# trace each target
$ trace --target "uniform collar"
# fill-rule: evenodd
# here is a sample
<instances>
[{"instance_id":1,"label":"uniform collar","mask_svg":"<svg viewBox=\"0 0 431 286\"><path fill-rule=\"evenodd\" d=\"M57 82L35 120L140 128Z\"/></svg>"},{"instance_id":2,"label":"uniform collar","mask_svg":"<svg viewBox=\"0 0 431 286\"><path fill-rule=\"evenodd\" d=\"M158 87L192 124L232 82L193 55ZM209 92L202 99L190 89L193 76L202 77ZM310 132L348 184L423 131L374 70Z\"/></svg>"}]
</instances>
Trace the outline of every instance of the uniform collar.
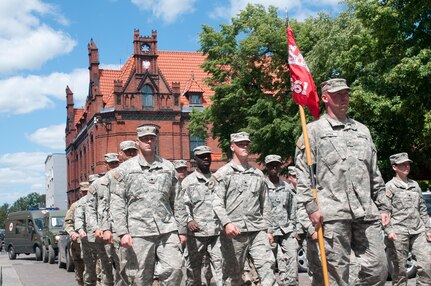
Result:
<instances>
[{"instance_id":1,"label":"uniform collar","mask_svg":"<svg viewBox=\"0 0 431 286\"><path fill-rule=\"evenodd\" d=\"M343 127L347 129L349 129L347 128L355 130L357 129L355 121L351 119L351 118L347 116L346 121L345 123L341 122L338 120L331 117L327 114L325 113L322 117L327 120L329 124L333 127Z\"/></svg>"},{"instance_id":2,"label":"uniform collar","mask_svg":"<svg viewBox=\"0 0 431 286\"><path fill-rule=\"evenodd\" d=\"M141 166L142 167L147 167L151 169L157 168L161 166L162 162L162 159L158 156L156 154L155 158L154 163L153 161L150 165L142 156L138 156L138 162Z\"/></svg>"},{"instance_id":3,"label":"uniform collar","mask_svg":"<svg viewBox=\"0 0 431 286\"><path fill-rule=\"evenodd\" d=\"M242 165L236 164L232 159L229 163L232 168L238 171L243 172L254 172L254 171L253 167L248 164L244 167Z\"/></svg>"},{"instance_id":4,"label":"uniform collar","mask_svg":"<svg viewBox=\"0 0 431 286\"><path fill-rule=\"evenodd\" d=\"M210 172L208 177L207 177L202 173L196 169L195 172L195 174L198 180L202 180L206 182L211 178L211 172Z\"/></svg>"}]
</instances>

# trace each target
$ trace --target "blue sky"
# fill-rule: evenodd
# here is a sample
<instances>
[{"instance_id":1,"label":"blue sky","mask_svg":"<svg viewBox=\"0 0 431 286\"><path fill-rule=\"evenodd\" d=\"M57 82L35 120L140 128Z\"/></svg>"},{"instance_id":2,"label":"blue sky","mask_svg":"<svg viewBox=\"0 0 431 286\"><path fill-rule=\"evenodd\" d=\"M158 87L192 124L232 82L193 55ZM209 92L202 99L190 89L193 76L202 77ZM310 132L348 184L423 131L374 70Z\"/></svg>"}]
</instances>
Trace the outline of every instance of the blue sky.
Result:
<instances>
[{"instance_id":1,"label":"blue sky","mask_svg":"<svg viewBox=\"0 0 431 286\"><path fill-rule=\"evenodd\" d=\"M0 143L0 204L13 202L20 197L32 192L45 193L45 162L47 155L54 153L64 153L65 106L65 89L67 85L73 90L75 99L75 107L81 107L87 94L88 80L88 66L87 45L92 37L99 49L100 68L118 67L132 54L133 29L139 29L142 36L150 36L153 29L158 31L158 50L195 51L199 49L198 34L203 23L214 27L229 22L231 18L249 3L260 3L266 6L273 5L280 9L280 15L284 15L286 8L289 12L289 17L301 20L313 15L322 10L332 14L339 11L338 0L256 0L252 1L234 0L94 0L55 1L40 0L0 0L0 129L3 133Z\"/></svg>"}]
</instances>

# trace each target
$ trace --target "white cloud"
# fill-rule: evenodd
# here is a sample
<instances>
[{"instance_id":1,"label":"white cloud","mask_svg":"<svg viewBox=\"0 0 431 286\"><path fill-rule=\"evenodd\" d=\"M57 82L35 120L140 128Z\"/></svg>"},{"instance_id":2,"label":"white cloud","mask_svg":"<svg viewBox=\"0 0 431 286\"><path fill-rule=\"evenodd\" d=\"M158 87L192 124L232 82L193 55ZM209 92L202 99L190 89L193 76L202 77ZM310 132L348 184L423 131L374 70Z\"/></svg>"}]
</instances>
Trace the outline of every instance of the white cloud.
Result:
<instances>
[{"instance_id":1,"label":"white cloud","mask_svg":"<svg viewBox=\"0 0 431 286\"><path fill-rule=\"evenodd\" d=\"M45 167L44 163L48 155L48 154L40 152L29 153L23 152L18 153L0 154L0 202L5 203L3 202L13 203L17 199L32 192L36 192L41 194L45 192L44 185L45 187L45 178L44 171Z\"/></svg>"},{"instance_id":2,"label":"white cloud","mask_svg":"<svg viewBox=\"0 0 431 286\"><path fill-rule=\"evenodd\" d=\"M0 81L0 113L6 113L19 114L28 113L38 109L53 107L52 97L58 99L65 101L66 97L65 89L68 85L74 94L75 107L79 107L83 105L88 94L88 86L89 80L88 69L75 69L69 74L56 72L46 76L40 76L32 75L24 77L20 76L11 77Z\"/></svg>"},{"instance_id":3,"label":"white cloud","mask_svg":"<svg viewBox=\"0 0 431 286\"><path fill-rule=\"evenodd\" d=\"M61 24L67 24L67 20L63 16L56 12L55 7L38 0L2 0L0 3L0 74L10 74L19 70L31 70L39 68L47 61L60 55L69 53L77 44L69 35L61 31L54 30L41 21L43 16L51 17Z\"/></svg>"},{"instance_id":4,"label":"white cloud","mask_svg":"<svg viewBox=\"0 0 431 286\"><path fill-rule=\"evenodd\" d=\"M165 23L171 23L175 21L181 15L189 13L193 13L195 10L193 6L197 0L162 0L158 1L150 0L131 0L132 3L139 7L140 10L147 11L151 11L153 15L158 19L162 19Z\"/></svg>"},{"instance_id":5,"label":"white cloud","mask_svg":"<svg viewBox=\"0 0 431 286\"><path fill-rule=\"evenodd\" d=\"M32 134L26 135L29 140L33 142L42 146L50 148L56 150L65 150L65 124L64 124L53 125L46 127L38 129L34 132Z\"/></svg>"}]
</instances>

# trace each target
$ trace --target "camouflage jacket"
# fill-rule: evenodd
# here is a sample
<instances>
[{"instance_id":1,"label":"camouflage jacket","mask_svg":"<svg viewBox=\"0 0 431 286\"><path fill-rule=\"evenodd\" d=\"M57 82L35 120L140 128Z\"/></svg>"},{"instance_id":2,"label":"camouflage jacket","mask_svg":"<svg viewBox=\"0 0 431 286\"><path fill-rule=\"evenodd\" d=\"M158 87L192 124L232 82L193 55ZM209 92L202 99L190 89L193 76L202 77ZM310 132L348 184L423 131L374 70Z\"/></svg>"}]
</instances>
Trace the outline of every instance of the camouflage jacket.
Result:
<instances>
[{"instance_id":1,"label":"camouflage jacket","mask_svg":"<svg viewBox=\"0 0 431 286\"><path fill-rule=\"evenodd\" d=\"M88 197L86 210L87 226L88 231L92 233L98 229L100 230L104 230L104 226L101 225L107 222L107 211L109 207L109 203L108 199L110 178L111 171L108 171L104 176L97 179L92 183L88 192L87 197Z\"/></svg>"},{"instance_id":2,"label":"camouflage jacket","mask_svg":"<svg viewBox=\"0 0 431 286\"><path fill-rule=\"evenodd\" d=\"M177 231L181 234L186 234L185 208L180 195L180 187L177 174L172 163L160 157L156 157L156 160L150 164L139 155L128 160L115 169L113 173L113 178L117 181L115 189L111 193L110 208L113 224L113 230L120 236L128 233L133 237L139 237L152 236Z\"/></svg>"},{"instance_id":3,"label":"camouflage jacket","mask_svg":"<svg viewBox=\"0 0 431 286\"><path fill-rule=\"evenodd\" d=\"M427 212L427 208L423 198L421 189L416 181L408 179L407 183L403 182L397 178L394 178L386 184L386 194L391 203L392 210L391 213L391 219L389 225L385 227L385 232L388 234L392 232L406 234L418 234L426 231L430 233L431 229L430 220Z\"/></svg>"},{"instance_id":4,"label":"camouflage jacket","mask_svg":"<svg viewBox=\"0 0 431 286\"><path fill-rule=\"evenodd\" d=\"M93 242L95 241L95 237L94 233L89 231L87 227L86 209L87 205L88 195L86 195L77 201L77 205L75 211L75 229L77 233L81 230L85 231L87 235L88 241Z\"/></svg>"},{"instance_id":5,"label":"camouflage jacket","mask_svg":"<svg viewBox=\"0 0 431 286\"><path fill-rule=\"evenodd\" d=\"M187 222L193 220L197 222L201 230L198 232L188 232L188 235L197 236L202 236L202 237L219 235L220 231L220 223L215 213L214 213L212 204L214 195L212 191L208 187L209 179L199 171L196 170L185 178L182 183L182 190L184 193L184 201L187 213Z\"/></svg>"},{"instance_id":6,"label":"camouflage jacket","mask_svg":"<svg viewBox=\"0 0 431 286\"><path fill-rule=\"evenodd\" d=\"M77 207L77 202L74 202L70 207L67 212L65 216L65 218L63 228L70 236L71 234L71 233L75 232L75 218L74 220L76 205Z\"/></svg>"},{"instance_id":7,"label":"camouflage jacket","mask_svg":"<svg viewBox=\"0 0 431 286\"><path fill-rule=\"evenodd\" d=\"M272 216L273 234L279 236L294 232L296 235L296 226L297 222L296 209L297 209L296 205L297 203L294 195L288 184L284 181L280 179L278 184L274 185L267 177L266 179L266 183L268 190L269 197L271 204L272 208Z\"/></svg>"},{"instance_id":8,"label":"camouflage jacket","mask_svg":"<svg viewBox=\"0 0 431 286\"><path fill-rule=\"evenodd\" d=\"M368 128L364 125L348 117L346 123L342 123L325 114L318 120L308 124L309 140L313 165L315 169L316 186L320 208L323 214L324 221L355 219L362 218L368 221L380 219L380 211L390 213L390 206L385 194L385 186L377 165L377 153ZM312 192L302 135L297 144L296 155L297 187L298 201L304 204L308 214L315 212L318 208Z\"/></svg>"},{"instance_id":9,"label":"camouflage jacket","mask_svg":"<svg viewBox=\"0 0 431 286\"><path fill-rule=\"evenodd\" d=\"M272 233L271 207L265 182L265 177L261 171L249 165L246 169L232 161L222 167L213 175L209 184L210 188L215 190L215 194L213 202L213 208L223 227L227 224L232 222L239 228L241 232L248 232L266 230Z\"/></svg>"}]
</instances>

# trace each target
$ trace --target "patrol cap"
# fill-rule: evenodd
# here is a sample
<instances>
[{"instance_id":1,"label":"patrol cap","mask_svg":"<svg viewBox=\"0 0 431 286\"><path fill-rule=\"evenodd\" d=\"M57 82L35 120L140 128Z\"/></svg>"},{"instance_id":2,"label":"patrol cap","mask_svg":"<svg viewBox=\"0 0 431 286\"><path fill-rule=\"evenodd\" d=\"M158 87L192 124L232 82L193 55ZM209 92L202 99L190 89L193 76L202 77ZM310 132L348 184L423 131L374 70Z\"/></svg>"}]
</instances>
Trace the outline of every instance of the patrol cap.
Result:
<instances>
[{"instance_id":1,"label":"patrol cap","mask_svg":"<svg viewBox=\"0 0 431 286\"><path fill-rule=\"evenodd\" d=\"M296 176L296 171L295 166L289 166L288 169L288 175L295 176Z\"/></svg>"},{"instance_id":2,"label":"patrol cap","mask_svg":"<svg viewBox=\"0 0 431 286\"><path fill-rule=\"evenodd\" d=\"M198 155L206 154L210 154L212 153L210 147L203 145L201 146L199 146L193 149L194 154L195 156Z\"/></svg>"},{"instance_id":3,"label":"patrol cap","mask_svg":"<svg viewBox=\"0 0 431 286\"><path fill-rule=\"evenodd\" d=\"M107 153L104 155L105 161L106 162L108 163L113 162L119 162L118 154L116 153Z\"/></svg>"},{"instance_id":4,"label":"patrol cap","mask_svg":"<svg viewBox=\"0 0 431 286\"><path fill-rule=\"evenodd\" d=\"M230 135L230 139L231 143L233 142L237 142L246 141L251 142L251 140L249 138L249 133L245 132L239 132L237 133L233 133Z\"/></svg>"},{"instance_id":5,"label":"patrol cap","mask_svg":"<svg viewBox=\"0 0 431 286\"><path fill-rule=\"evenodd\" d=\"M265 164L267 164L271 162L277 162L281 163L281 156L272 154L271 155L267 155L265 158Z\"/></svg>"},{"instance_id":6,"label":"patrol cap","mask_svg":"<svg viewBox=\"0 0 431 286\"><path fill-rule=\"evenodd\" d=\"M80 191L88 191L90 186L90 183L86 181L82 182L80 182L79 187L80 187Z\"/></svg>"},{"instance_id":7,"label":"patrol cap","mask_svg":"<svg viewBox=\"0 0 431 286\"><path fill-rule=\"evenodd\" d=\"M184 167L187 167L187 162L184 160L175 160L174 159L173 164L175 168L176 169Z\"/></svg>"},{"instance_id":8,"label":"patrol cap","mask_svg":"<svg viewBox=\"0 0 431 286\"><path fill-rule=\"evenodd\" d=\"M137 146L135 141L129 140L125 140L120 143L120 149L123 151L130 149L137 149Z\"/></svg>"},{"instance_id":9,"label":"patrol cap","mask_svg":"<svg viewBox=\"0 0 431 286\"><path fill-rule=\"evenodd\" d=\"M154 125L146 124L145 125L139 126L137 129L137 135L138 137L142 137L148 135L157 136L158 134L158 127Z\"/></svg>"},{"instance_id":10,"label":"patrol cap","mask_svg":"<svg viewBox=\"0 0 431 286\"><path fill-rule=\"evenodd\" d=\"M321 86L322 94L326 92L333 93L343 90L350 90L350 88L347 84L345 79L337 78L333 79L331 79L321 83Z\"/></svg>"},{"instance_id":11,"label":"patrol cap","mask_svg":"<svg viewBox=\"0 0 431 286\"><path fill-rule=\"evenodd\" d=\"M88 179L90 184L96 180L96 179L100 178L100 174L91 174L89 175L89 179Z\"/></svg>"},{"instance_id":12,"label":"patrol cap","mask_svg":"<svg viewBox=\"0 0 431 286\"><path fill-rule=\"evenodd\" d=\"M404 163L405 162L414 162L408 158L408 154L405 152L400 153L394 154L389 157L391 165Z\"/></svg>"}]
</instances>

